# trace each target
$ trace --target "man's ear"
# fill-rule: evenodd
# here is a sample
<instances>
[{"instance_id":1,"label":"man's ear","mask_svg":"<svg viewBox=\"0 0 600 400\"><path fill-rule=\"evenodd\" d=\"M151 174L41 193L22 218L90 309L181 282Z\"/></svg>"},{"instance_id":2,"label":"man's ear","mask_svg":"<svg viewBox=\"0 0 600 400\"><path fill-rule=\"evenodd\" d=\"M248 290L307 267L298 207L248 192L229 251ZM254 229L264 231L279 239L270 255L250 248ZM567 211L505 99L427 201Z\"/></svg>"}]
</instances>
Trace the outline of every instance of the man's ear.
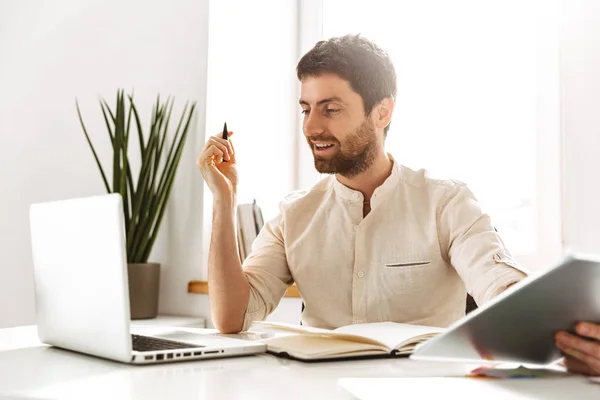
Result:
<instances>
[{"instance_id":1,"label":"man's ear","mask_svg":"<svg viewBox=\"0 0 600 400\"><path fill-rule=\"evenodd\" d=\"M395 104L394 100L390 97L386 97L378 103L375 107L373 115L375 120L376 128L383 129L389 125L393 112Z\"/></svg>"}]
</instances>

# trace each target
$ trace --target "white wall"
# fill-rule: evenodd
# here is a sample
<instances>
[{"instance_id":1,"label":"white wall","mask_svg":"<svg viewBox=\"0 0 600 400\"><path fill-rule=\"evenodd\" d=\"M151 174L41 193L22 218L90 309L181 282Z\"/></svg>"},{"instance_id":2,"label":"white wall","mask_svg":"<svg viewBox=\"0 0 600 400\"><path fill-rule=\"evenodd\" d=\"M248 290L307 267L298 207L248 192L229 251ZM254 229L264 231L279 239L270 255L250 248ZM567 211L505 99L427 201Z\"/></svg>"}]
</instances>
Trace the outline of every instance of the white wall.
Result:
<instances>
[{"instance_id":1,"label":"white wall","mask_svg":"<svg viewBox=\"0 0 600 400\"><path fill-rule=\"evenodd\" d=\"M566 246L578 251L600 254L600 2L593 0L563 0L562 13L564 20L562 32L561 55L561 114L563 134L564 179L563 184L563 222Z\"/></svg>"},{"instance_id":2,"label":"white wall","mask_svg":"<svg viewBox=\"0 0 600 400\"><path fill-rule=\"evenodd\" d=\"M110 151L97 100L98 95L106 96L111 105L117 88L134 89L145 118L148 122L150 104L158 93L175 95L177 113L185 100L196 100L198 104L195 125L189 136L186 151L180 165L167 217L152 259L164 262L160 311L184 314L205 314L207 299L186 294L187 283L199 269L202 219L202 179L195 166L195 158L204 141L208 14L208 0L173 0L168 2L133 0L46 1L42 0L0 1L0 182L2 194L0 203L0 327L34 323L35 316L27 207L34 202L104 193L100 177L77 120L73 98L78 97L89 130L103 160L110 160Z\"/></svg>"}]
</instances>

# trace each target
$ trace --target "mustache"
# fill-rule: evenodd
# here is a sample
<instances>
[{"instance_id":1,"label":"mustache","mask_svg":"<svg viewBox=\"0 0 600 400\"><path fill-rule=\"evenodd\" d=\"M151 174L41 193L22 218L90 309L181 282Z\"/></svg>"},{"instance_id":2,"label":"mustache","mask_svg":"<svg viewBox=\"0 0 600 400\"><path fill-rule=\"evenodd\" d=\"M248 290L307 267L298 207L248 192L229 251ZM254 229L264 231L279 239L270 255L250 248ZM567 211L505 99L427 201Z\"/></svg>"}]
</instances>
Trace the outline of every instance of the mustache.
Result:
<instances>
[{"instance_id":1,"label":"mustache","mask_svg":"<svg viewBox=\"0 0 600 400\"><path fill-rule=\"evenodd\" d=\"M335 137L327 135L321 134L319 135L315 135L307 137L308 142L326 142L339 143L339 142Z\"/></svg>"}]
</instances>

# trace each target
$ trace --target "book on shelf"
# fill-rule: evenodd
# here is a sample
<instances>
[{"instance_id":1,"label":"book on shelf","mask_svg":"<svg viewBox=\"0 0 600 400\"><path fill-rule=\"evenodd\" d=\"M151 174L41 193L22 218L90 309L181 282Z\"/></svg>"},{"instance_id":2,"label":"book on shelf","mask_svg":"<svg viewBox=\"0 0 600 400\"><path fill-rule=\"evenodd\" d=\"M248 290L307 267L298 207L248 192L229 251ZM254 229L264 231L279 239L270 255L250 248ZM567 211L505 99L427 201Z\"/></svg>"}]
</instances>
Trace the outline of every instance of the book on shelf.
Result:
<instances>
[{"instance_id":1,"label":"book on shelf","mask_svg":"<svg viewBox=\"0 0 600 400\"><path fill-rule=\"evenodd\" d=\"M261 210L254 199L253 203L241 204L237 205L237 233L239 253L240 258L242 261L250 254L253 242L264 225L264 222Z\"/></svg>"},{"instance_id":2,"label":"book on shelf","mask_svg":"<svg viewBox=\"0 0 600 400\"><path fill-rule=\"evenodd\" d=\"M383 357L406 356L410 355L416 346L444 331L444 328L389 322L370 323L350 325L331 330L291 324L265 321L259 323L263 327L287 333L286 335L279 335L266 340L268 352L277 355L305 361L313 361L370 357Z\"/></svg>"}]
</instances>

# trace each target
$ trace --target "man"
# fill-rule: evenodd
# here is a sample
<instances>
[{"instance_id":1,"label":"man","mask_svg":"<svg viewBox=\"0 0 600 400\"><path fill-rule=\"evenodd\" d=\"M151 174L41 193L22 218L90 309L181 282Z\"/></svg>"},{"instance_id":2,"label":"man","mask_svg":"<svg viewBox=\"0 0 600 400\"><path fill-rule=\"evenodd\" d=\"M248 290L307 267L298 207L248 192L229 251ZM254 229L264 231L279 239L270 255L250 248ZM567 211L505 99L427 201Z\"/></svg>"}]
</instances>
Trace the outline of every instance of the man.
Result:
<instances>
[{"instance_id":1,"label":"man","mask_svg":"<svg viewBox=\"0 0 600 400\"><path fill-rule=\"evenodd\" d=\"M198 160L198 165L213 195L213 220L209 262L210 301L213 323L222 332L236 332L248 329L252 321L262 320L275 309L290 284L296 283L305 305L301 321L307 325L328 328L367 322L391 321L445 327L464 316L467 291L481 305L525 277L513 259L472 193L462 182L430 179L423 171L414 171L400 165L383 147L393 112L396 93L396 74L389 56L375 44L358 36L345 36L317 43L299 62L296 72L301 83L300 105L303 113L303 132L314 156L315 169L329 175L309 190L292 194L282 201L278 217L266 223L253 245L253 250L242 266L238 257L235 222L237 176L233 142L216 135L208 140Z\"/></svg>"}]
</instances>

